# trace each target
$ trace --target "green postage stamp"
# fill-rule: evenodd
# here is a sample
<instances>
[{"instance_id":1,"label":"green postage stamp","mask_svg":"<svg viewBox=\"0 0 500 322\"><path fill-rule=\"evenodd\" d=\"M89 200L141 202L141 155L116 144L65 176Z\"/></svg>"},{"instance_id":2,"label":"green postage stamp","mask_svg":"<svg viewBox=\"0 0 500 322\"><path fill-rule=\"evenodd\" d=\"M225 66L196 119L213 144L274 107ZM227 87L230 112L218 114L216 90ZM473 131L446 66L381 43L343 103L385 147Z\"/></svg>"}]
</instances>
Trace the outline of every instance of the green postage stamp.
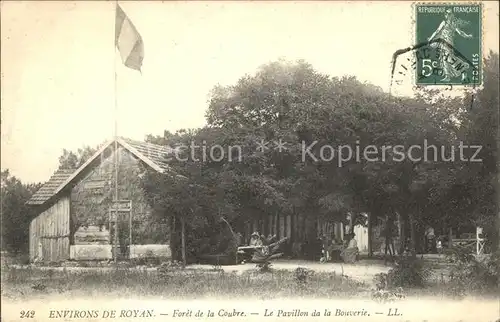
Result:
<instances>
[{"instance_id":1,"label":"green postage stamp","mask_svg":"<svg viewBox=\"0 0 500 322\"><path fill-rule=\"evenodd\" d=\"M482 5L477 3L416 3L415 8L415 28L416 44L422 44L428 42L423 48L417 52L416 67L416 85L482 85Z\"/></svg>"}]
</instances>

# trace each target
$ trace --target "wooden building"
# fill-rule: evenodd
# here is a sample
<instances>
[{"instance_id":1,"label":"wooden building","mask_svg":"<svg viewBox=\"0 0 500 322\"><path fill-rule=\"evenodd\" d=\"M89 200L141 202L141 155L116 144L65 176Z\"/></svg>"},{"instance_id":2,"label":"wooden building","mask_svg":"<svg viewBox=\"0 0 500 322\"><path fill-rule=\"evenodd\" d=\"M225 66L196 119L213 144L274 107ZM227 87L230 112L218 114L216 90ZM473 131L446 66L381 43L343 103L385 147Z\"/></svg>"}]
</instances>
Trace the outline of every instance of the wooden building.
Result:
<instances>
[{"instance_id":1,"label":"wooden building","mask_svg":"<svg viewBox=\"0 0 500 322\"><path fill-rule=\"evenodd\" d=\"M29 242L30 257L31 261L57 262L73 259L110 259L115 256L132 257L143 251L148 251L148 245L165 256L169 257L169 230L167 221L162 222L154 218L141 184L141 178L148 168L161 173L169 171L164 157L171 152L168 147L121 138L104 143L95 154L78 169L70 170L58 170L33 196L27 203L36 208L38 214L30 223ZM118 174L118 202L115 201L115 180ZM118 168L114 167L116 157Z\"/></svg>"}]
</instances>

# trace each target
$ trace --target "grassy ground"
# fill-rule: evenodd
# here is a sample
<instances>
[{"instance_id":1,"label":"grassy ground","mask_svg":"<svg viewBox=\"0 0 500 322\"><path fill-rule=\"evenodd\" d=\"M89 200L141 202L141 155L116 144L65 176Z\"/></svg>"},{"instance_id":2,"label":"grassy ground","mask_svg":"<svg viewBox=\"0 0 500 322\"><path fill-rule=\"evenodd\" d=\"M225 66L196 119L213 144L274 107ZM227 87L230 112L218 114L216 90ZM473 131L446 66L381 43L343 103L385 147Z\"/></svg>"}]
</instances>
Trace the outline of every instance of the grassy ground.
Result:
<instances>
[{"instance_id":1,"label":"grassy ground","mask_svg":"<svg viewBox=\"0 0 500 322\"><path fill-rule=\"evenodd\" d=\"M54 295L87 297L109 295L122 298L132 298L152 296L170 298L232 298L237 297L267 299L299 296L329 298L366 296L367 287L365 284L341 277L337 274L318 272L304 280L297 278L295 272L287 270L274 270L270 273L245 272L240 274L214 270L182 270L178 269L167 272L161 274L155 271L136 270L125 268L100 271L84 271L29 268L11 268L2 269L2 297L14 300L20 300L30 298L41 298Z\"/></svg>"},{"instance_id":2,"label":"grassy ground","mask_svg":"<svg viewBox=\"0 0 500 322\"><path fill-rule=\"evenodd\" d=\"M259 316L245 316L244 321L261 321L265 310L282 309L286 311L297 309L307 312L329 309L335 314L338 310L365 310L372 314L370 321L388 321L387 313L395 308L409 321L495 321L498 315L498 294L469 294L465 297L453 298L453 285L447 281L447 265L440 261L428 262L434 273L423 288L406 288L402 291L406 298L392 298L390 302L374 301L373 283L370 279L379 272L385 272L391 268L376 260L363 260L353 265L334 263L322 264L311 262L276 261L271 272L258 272L253 264L219 267L193 265L183 269L174 266L159 270L155 267L106 266L102 267L42 267L3 265L1 273L2 321L25 321L21 312L36 312L35 321L51 320L51 311L81 310L97 310L102 313L107 310L116 310L120 312L128 310L154 310L158 321L168 321L159 313L173 314L175 309L183 311L210 310L216 312L237 310L249 312L258 312ZM266 321L285 321L289 319L280 317L266 317ZM330 321L333 317L324 317L314 319L320 321ZM118 321L138 321L138 318L122 319ZM79 321L96 321L90 319Z\"/></svg>"},{"instance_id":3,"label":"grassy ground","mask_svg":"<svg viewBox=\"0 0 500 322\"><path fill-rule=\"evenodd\" d=\"M160 272L156 268L112 267L45 267L23 266L4 266L1 273L2 287L2 297L13 300L48 298L55 295L63 297L90 297L108 295L119 298L157 297L166 298L249 298L262 299L285 298L349 298L370 299L374 287L373 278L376 274L386 272L391 268L380 261L363 260L353 265L329 263L276 261L271 272L264 273L256 271L254 264L239 265L216 268L206 265L194 265L185 269L173 268ZM409 297L440 296L446 297L450 295L450 288L447 282L447 267L441 264L429 262L434 271L425 288L405 289L404 291ZM298 272L296 267L302 267L314 273L311 275Z\"/></svg>"}]
</instances>

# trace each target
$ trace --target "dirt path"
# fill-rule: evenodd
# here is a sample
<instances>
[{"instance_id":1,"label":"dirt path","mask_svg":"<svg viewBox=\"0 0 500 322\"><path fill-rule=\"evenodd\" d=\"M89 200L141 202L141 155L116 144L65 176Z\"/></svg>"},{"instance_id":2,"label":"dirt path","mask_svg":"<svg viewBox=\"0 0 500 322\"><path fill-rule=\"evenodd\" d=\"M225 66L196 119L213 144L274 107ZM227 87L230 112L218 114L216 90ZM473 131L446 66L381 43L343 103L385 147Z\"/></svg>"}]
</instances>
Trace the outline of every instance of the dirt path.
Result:
<instances>
[{"instance_id":1,"label":"dirt path","mask_svg":"<svg viewBox=\"0 0 500 322\"><path fill-rule=\"evenodd\" d=\"M322 263L309 261L287 260L281 260L273 263L272 267L276 269L294 270L299 267L307 268L319 272L329 272L337 274L343 274L354 280L367 283L371 283L375 275L379 273L386 273L391 268L375 261L360 261L355 264L333 263ZM241 273L255 269L255 264L249 263L237 265L223 266L220 267L226 272L232 272ZM210 269L213 267L209 265L190 265L189 268L200 269Z\"/></svg>"},{"instance_id":2,"label":"dirt path","mask_svg":"<svg viewBox=\"0 0 500 322\"><path fill-rule=\"evenodd\" d=\"M370 284L373 280L374 276L379 273L386 273L390 268L390 266L386 266L381 262L372 260L368 261L363 260L354 264L334 263L322 263L310 261L290 260L279 260L272 263L273 269L282 269L292 271L299 267L307 268L319 272L334 272L339 275L343 274L354 280ZM62 271L62 270L79 272L90 271L106 271L116 269L112 266L106 266L102 267L37 267L37 269ZM256 269L256 265L252 263L244 263L246 264L222 266L220 268L227 272L235 272L239 274ZM215 267L211 265L192 264L188 266L187 269L202 270L211 270ZM157 267L132 267L132 269L152 271L156 271ZM18 266L20 268L25 266Z\"/></svg>"}]
</instances>

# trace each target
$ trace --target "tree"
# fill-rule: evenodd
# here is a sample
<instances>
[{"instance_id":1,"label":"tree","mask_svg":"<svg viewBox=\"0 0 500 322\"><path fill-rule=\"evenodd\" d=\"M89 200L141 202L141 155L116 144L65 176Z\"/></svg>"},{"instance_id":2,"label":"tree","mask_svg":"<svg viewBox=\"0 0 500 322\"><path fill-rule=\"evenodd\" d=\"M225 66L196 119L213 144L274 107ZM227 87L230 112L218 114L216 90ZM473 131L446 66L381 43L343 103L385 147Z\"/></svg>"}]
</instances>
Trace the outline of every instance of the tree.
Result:
<instances>
[{"instance_id":1,"label":"tree","mask_svg":"<svg viewBox=\"0 0 500 322\"><path fill-rule=\"evenodd\" d=\"M481 152L475 157L483 161L468 164L462 167L457 175L456 189L467 194L467 198L458 199L460 206L469 210L469 214L473 217L475 223L485 228L485 232L491 247L498 249L500 241L500 214L497 197L500 190L499 172L500 168L499 105L499 54L491 52L485 62L483 74L484 87L475 94L473 107L466 113L462 114L461 122L463 125L461 129L460 138L467 145L474 145L481 146ZM472 99L471 94L467 98L468 102Z\"/></svg>"},{"instance_id":2,"label":"tree","mask_svg":"<svg viewBox=\"0 0 500 322\"><path fill-rule=\"evenodd\" d=\"M157 195L168 193L185 196L175 201L164 194L163 213L198 214L207 223L221 215L234 225L276 213L289 214L297 213L306 217L307 239L316 239L314 221L319 218L343 221L347 212L355 216L368 212L371 221L388 217L388 223L399 217L402 223L400 253L405 246L406 236L410 236L410 249L416 254L418 230L430 223L453 225L471 218L476 222L492 219L493 201L494 146L495 138L491 135L493 108L498 105L498 71L498 58L491 57L486 64L484 89L476 95L474 112L469 113L467 105L471 98L450 98L425 89L414 98L396 98L369 84L363 83L352 77L333 78L315 71L312 66L302 61L294 63L279 61L262 66L255 75L244 76L233 86L217 87L213 90L206 115L208 125L204 128L164 133L163 137L148 136L148 141L180 148L187 161L170 163L174 172L186 178L186 182L168 180L155 185ZM453 147L457 152L461 141L470 143L485 142L484 163L472 165L461 160L443 160L439 147ZM205 154L213 145L237 148L231 161L226 157L216 161ZM324 154L326 146L360 148L361 160L353 156L344 160L346 151L335 150L331 158ZM362 153L372 145L378 148L378 160L367 159ZM404 147L404 156L401 160L393 148L380 158L384 147ZM204 141L205 153L201 147L193 154L187 148L192 141L198 146ZM196 226L196 217L182 215L188 226ZM274 148L279 140L286 142L286 149L279 151ZM410 146L420 146L421 150L413 150L411 159L406 152ZM423 151L423 144L436 146L437 150ZM266 150L258 145L271 142ZM303 147L311 147L306 154ZM196 188L185 188L186 183Z\"/></svg>"},{"instance_id":3,"label":"tree","mask_svg":"<svg viewBox=\"0 0 500 322\"><path fill-rule=\"evenodd\" d=\"M22 252L27 252L29 239L28 235L30 222L35 214L31 208L26 205L32 194L40 188L41 184L24 184L18 179L10 174L8 169L1 172L1 201L2 233L2 238L1 243L3 252L4 250L15 253Z\"/></svg>"},{"instance_id":4,"label":"tree","mask_svg":"<svg viewBox=\"0 0 500 322\"><path fill-rule=\"evenodd\" d=\"M419 99L428 103L432 106L435 118L448 133L450 137L449 144L454 146L456 151L459 151L459 145L468 146L481 146L481 151L474 157L481 162L461 161L458 156L452 161L441 167L440 171L443 176L439 178L434 186L426 186L429 190L429 199L426 204L424 217L427 222L443 222L452 227L458 227L462 225L478 225L484 227L488 243L494 247L498 245L498 229L500 229L500 221L495 200L495 186L500 192L500 186L497 182L498 170L498 141L497 137L499 125L498 114L498 54L490 52L489 57L485 59L485 64L483 73L484 87L462 97L453 98L447 97L436 91L422 90L419 94ZM475 149L465 149L463 154L466 160L472 158L475 153ZM495 230L495 220L499 224Z\"/></svg>"},{"instance_id":5,"label":"tree","mask_svg":"<svg viewBox=\"0 0 500 322\"><path fill-rule=\"evenodd\" d=\"M316 217L326 217L339 221L348 212L355 214L370 212L383 217L387 211L394 213L398 210L406 215L406 207L413 196L410 188L416 179L415 166L410 163L358 161L350 160L342 164L336 161L304 157L303 147L313 145L312 155L321 155L323 146L359 145L362 149L369 145L403 144L407 145L419 143L427 133L432 134L435 142L441 125L434 121L426 103L410 99L399 100L392 98L377 87L357 81L354 77L332 78L317 72L307 63L299 61L295 64L287 62L276 62L261 67L255 76L245 76L234 86L218 87L214 90L207 114L207 120L210 127L219 130L225 142L244 144L249 148L243 162L234 167L253 180L266 180L272 182L277 192L271 199L277 201L277 205L288 204L293 206L294 211L305 214L309 238L316 238L313 224ZM278 152L272 149L251 154L252 143L273 141L280 139L288 143L287 150ZM250 202L246 201L243 208L254 207ZM250 195L255 196L261 191L260 187Z\"/></svg>"},{"instance_id":6,"label":"tree","mask_svg":"<svg viewBox=\"0 0 500 322\"><path fill-rule=\"evenodd\" d=\"M78 169L82 165L93 155L94 155L97 150L96 148L92 148L89 146L85 146L82 148L80 148L75 152L63 149L63 153L59 158L59 169Z\"/></svg>"},{"instance_id":7,"label":"tree","mask_svg":"<svg viewBox=\"0 0 500 322\"><path fill-rule=\"evenodd\" d=\"M231 246L225 245L234 242L232 226L238 223L243 218L237 215L242 213L250 217L255 210L273 208L273 201L279 198L271 180L265 178L252 176L248 168L259 167L251 153L246 154L248 149L242 144L241 152L235 151L234 157L244 160L243 164L227 161L219 161L204 157L202 149L193 150L183 149L194 143L198 144L203 141L209 146L217 142L223 142L228 139L219 129L204 128L196 131L184 131L175 135L177 140L169 143L180 148L178 159L171 160L170 164L172 171L164 176L152 172L144 179L145 189L149 196L150 203L154 208L157 215L170 217L172 225L175 229L177 223L181 223L181 241L172 240L173 245L184 245L186 241L183 232L196 234L198 242L194 240L188 240L186 247L176 247L182 250L179 257L186 261L185 248L192 248L191 255L195 256L202 252L228 252ZM211 238L218 233L213 231L213 227L219 227L224 232L219 234L221 239ZM207 241L203 239L213 239Z\"/></svg>"}]
</instances>

